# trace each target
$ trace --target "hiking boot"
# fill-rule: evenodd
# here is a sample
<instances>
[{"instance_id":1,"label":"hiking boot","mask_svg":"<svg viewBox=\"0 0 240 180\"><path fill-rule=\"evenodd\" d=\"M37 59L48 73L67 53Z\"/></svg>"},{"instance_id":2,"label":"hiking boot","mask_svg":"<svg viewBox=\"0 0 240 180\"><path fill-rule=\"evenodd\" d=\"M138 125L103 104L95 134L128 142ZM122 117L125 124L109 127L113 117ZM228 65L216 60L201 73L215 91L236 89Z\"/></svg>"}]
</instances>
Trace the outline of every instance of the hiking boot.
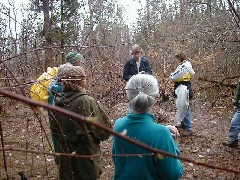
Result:
<instances>
[{"instance_id":1,"label":"hiking boot","mask_svg":"<svg viewBox=\"0 0 240 180\"><path fill-rule=\"evenodd\" d=\"M227 141L222 143L223 145L231 147L238 147L238 140L234 140L236 141Z\"/></svg>"},{"instance_id":2,"label":"hiking boot","mask_svg":"<svg viewBox=\"0 0 240 180\"><path fill-rule=\"evenodd\" d=\"M182 128L180 129L184 129L184 127L182 125L182 124L178 125L176 125L174 126L178 129Z\"/></svg>"},{"instance_id":3,"label":"hiking boot","mask_svg":"<svg viewBox=\"0 0 240 180\"><path fill-rule=\"evenodd\" d=\"M193 134L191 130L187 130L183 132L182 136L185 137L192 136Z\"/></svg>"},{"instance_id":4,"label":"hiking boot","mask_svg":"<svg viewBox=\"0 0 240 180\"><path fill-rule=\"evenodd\" d=\"M179 130L181 127L181 129L185 129L185 127L182 121L181 124L178 124L174 126Z\"/></svg>"}]
</instances>

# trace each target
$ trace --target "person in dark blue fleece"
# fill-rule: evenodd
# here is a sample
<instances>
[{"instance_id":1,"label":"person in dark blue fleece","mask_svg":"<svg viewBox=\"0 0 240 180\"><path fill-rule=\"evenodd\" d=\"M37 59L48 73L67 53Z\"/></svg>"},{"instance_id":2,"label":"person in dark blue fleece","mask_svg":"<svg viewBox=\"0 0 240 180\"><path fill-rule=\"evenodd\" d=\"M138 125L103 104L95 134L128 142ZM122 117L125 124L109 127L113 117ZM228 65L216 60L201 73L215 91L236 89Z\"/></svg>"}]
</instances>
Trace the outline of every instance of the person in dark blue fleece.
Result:
<instances>
[{"instance_id":1,"label":"person in dark blue fleece","mask_svg":"<svg viewBox=\"0 0 240 180\"><path fill-rule=\"evenodd\" d=\"M131 52L132 56L132 58L128 59L125 64L123 70L123 79L126 81L128 81L132 76L140 73L141 74L148 74L152 75L152 70L148 60L144 57L142 55L142 51L141 47L137 44L135 44L132 48Z\"/></svg>"},{"instance_id":2,"label":"person in dark blue fleece","mask_svg":"<svg viewBox=\"0 0 240 180\"><path fill-rule=\"evenodd\" d=\"M171 133L174 133L173 129L163 125L154 122L154 116L150 112L155 100L159 93L159 89L157 79L151 75L145 74L139 74L132 76L126 85L126 91L129 102L129 106L130 110L126 116L118 119L114 125L114 129L116 132L123 133L127 136L154 148L168 152L176 155L180 155L180 152L176 143L173 138ZM144 156L113 156L114 166L115 164L114 176L114 180L127 180L125 179L138 180L142 179L145 180L178 180L182 175L184 170L180 160L172 157ZM112 154L151 154L151 151L140 147L118 137L114 136L113 141Z\"/></svg>"}]
</instances>

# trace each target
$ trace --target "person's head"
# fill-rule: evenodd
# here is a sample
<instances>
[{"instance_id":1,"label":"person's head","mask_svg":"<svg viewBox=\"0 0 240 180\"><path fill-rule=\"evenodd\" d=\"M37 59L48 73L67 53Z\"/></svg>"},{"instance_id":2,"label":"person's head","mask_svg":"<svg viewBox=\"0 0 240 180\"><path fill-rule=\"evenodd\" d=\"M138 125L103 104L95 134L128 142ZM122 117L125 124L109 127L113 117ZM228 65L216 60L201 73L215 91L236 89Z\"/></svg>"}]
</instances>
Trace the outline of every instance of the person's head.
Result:
<instances>
[{"instance_id":1,"label":"person's head","mask_svg":"<svg viewBox=\"0 0 240 180\"><path fill-rule=\"evenodd\" d=\"M57 74L58 77L62 76L62 72L66 72L68 68L69 69L72 68L73 65L69 63L65 63L67 64L63 64L59 66Z\"/></svg>"},{"instance_id":2,"label":"person's head","mask_svg":"<svg viewBox=\"0 0 240 180\"><path fill-rule=\"evenodd\" d=\"M175 57L181 62L182 62L186 59L186 55L183 53L178 53L174 55L176 56Z\"/></svg>"},{"instance_id":3,"label":"person's head","mask_svg":"<svg viewBox=\"0 0 240 180\"><path fill-rule=\"evenodd\" d=\"M80 66L73 66L72 64L68 63L65 64L59 67L58 77L62 80L64 89L68 89L72 90L81 91L85 89L86 83L86 77L84 69Z\"/></svg>"},{"instance_id":4,"label":"person's head","mask_svg":"<svg viewBox=\"0 0 240 180\"><path fill-rule=\"evenodd\" d=\"M83 55L75 51L73 51L69 53L65 56L67 57L65 58L67 63L70 63L75 66L79 66L81 65L81 61L84 59Z\"/></svg>"},{"instance_id":5,"label":"person's head","mask_svg":"<svg viewBox=\"0 0 240 180\"><path fill-rule=\"evenodd\" d=\"M141 47L137 44L133 45L132 48L131 53L134 59L137 60L138 60L142 53L142 51Z\"/></svg>"},{"instance_id":6,"label":"person's head","mask_svg":"<svg viewBox=\"0 0 240 180\"><path fill-rule=\"evenodd\" d=\"M153 105L155 101L155 99L159 94L159 88L158 83L156 78L151 75L145 74L138 74L133 76L132 76L128 82L127 83L125 88L126 90L127 96L130 102L130 109L131 107L133 111L137 113L145 113L149 111Z\"/></svg>"}]
</instances>

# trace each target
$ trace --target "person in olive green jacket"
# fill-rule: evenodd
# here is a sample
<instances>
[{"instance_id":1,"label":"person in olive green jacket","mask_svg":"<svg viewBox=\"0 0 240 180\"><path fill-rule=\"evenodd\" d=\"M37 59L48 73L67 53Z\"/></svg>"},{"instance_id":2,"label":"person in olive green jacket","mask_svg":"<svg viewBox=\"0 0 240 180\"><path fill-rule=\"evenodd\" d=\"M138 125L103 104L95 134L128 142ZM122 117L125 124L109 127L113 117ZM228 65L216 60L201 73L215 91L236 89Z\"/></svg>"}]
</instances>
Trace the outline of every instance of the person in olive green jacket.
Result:
<instances>
[{"instance_id":1,"label":"person in olive green jacket","mask_svg":"<svg viewBox=\"0 0 240 180\"><path fill-rule=\"evenodd\" d=\"M59 142L60 148L60 153L72 153L82 155L86 155L100 154L100 141L103 141L109 138L110 134L102 129L83 122L82 121L57 112L53 112L49 114L50 118L50 125L52 132ZM63 84L63 91L57 99L56 97L55 105L87 117L97 117L98 122L110 127L111 125L108 118L95 99L87 94L85 89L86 81L85 73L82 67L78 66L66 65L59 76ZM100 157L88 158L81 158L64 156L60 156L60 166L59 170L60 180L95 180L102 174L102 160Z\"/></svg>"}]
</instances>

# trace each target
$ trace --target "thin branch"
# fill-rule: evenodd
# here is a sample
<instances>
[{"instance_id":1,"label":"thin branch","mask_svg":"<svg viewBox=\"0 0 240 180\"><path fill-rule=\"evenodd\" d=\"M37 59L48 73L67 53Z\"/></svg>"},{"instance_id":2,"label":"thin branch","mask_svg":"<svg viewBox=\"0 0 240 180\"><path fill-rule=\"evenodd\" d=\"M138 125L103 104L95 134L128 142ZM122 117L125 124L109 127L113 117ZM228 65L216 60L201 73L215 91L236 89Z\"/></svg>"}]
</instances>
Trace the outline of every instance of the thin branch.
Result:
<instances>
[{"instance_id":1,"label":"thin branch","mask_svg":"<svg viewBox=\"0 0 240 180\"><path fill-rule=\"evenodd\" d=\"M59 50L61 53L62 48L71 48L75 47L83 49L86 48L97 48L95 47L104 48L115 48L115 47L128 45L131 43L120 43L122 44L114 45L107 45L109 46L103 45L102 46L96 45L91 45L87 46L81 45L72 45L58 46L54 46L41 48L33 49L23 53L21 53L17 55L4 59L3 62L4 62L14 59L12 58L17 58L17 57L31 53L37 51L41 51L47 49L61 49ZM1 61L0 63L1 65Z\"/></svg>"},{"instance_id":2,"label":"thin branch","mask_svg":"<svg viewBox=\"0 0 240 180\"><path fill-rule=\"evenodd\" d=\"M3 154L4 168L6 173L7 179L8 180L9 180L8 172L6 157L5 151L2 152ZM0 120L0 129L1 143L2 148L4 149L4 142L3 135L2 124Z\"/></svg>"},{"instance_id":3,"label":"thin branch","mask_svg":"<svg viewBox=\"0 0 240 180\"><path fill-rule=\"evenodd\" d=\"M222 80L218 81L214 80L210 80L206 78L200 78L202 77L198 78L200 81L204 81L212 83L218 86L231 87L229 88L235 89L236 88L236 84L228 84L222 82L225 80L230 79L232 78L226 78Z\"/></svg>"},{"instance_id":4,"label":"thin branch","mask_svg":"<svg viewBox=\"0 0 240 180\"><path fill-rule=\"evenodd\" d=\"M240 18L233 5L231 1L229 0L227 0L231 10L231 12L233 16L238 28L240 29L240 24L239 26Z\"/></svg>"},{"instance_id":5,"label":"thin branch","mask_svg":"<svg viewBox=\"0 0 240 180\"><path fill-rule=\"evenodd\" d=\"M22 152L34 154L41 154L46 155L61 156L74 157L83 158L87 158L104 157L136 157L151 156L155 156L155 154L154 153L140 154L101 154L85 155L75 154L75 152L69 153L58 153L50 152L35 150L29 150L17 148L7 147L9 148L0 148L0 151L11 151Z\"/></svg>"}]
</instances>

